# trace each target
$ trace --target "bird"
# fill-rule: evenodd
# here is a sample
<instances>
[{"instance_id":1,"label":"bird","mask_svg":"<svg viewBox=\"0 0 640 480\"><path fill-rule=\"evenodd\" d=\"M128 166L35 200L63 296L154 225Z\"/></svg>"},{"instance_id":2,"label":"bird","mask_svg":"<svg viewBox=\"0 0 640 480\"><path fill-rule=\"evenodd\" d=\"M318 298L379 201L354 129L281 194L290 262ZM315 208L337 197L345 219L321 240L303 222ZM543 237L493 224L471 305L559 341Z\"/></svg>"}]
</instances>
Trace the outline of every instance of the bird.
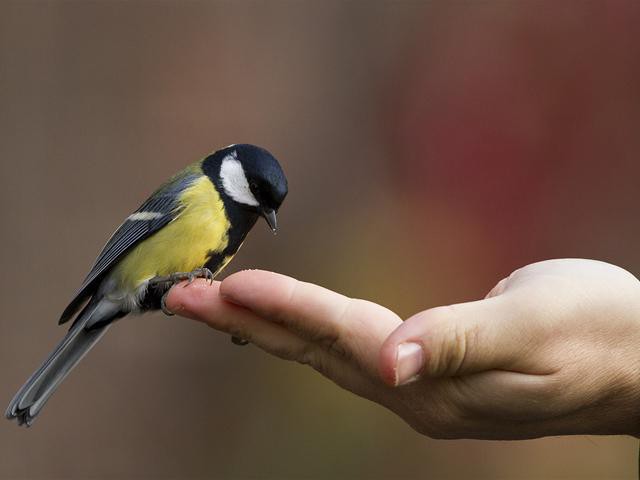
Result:
<instances>
[{"instance_id":1,"label":"bird","mask_svg":"<svg viewBox=\"0 0 640 480\"><path fill-rule=\"evenodd\" d=\"M165 304L166 295L172 286L185 280L191 283L196 277L212 281L235 255L257 220L262 217L275 234L277 227L277 213L288 192L288 183L280 164L270 152L263 148L248 144L234 144L216 151L179 172L159 188L136 210L128 216L106 243L76 294L60 316L59 325L74 319L70 328L62 340L14 396L6 411L7 419L16 419L19 425L31 426L47 401L74 367L101 338L114 322L129 314L140 314L148 311L161 310L170 316ZM245 344L244 340L232 338L236 344Z\"/></svg>"}]
</instances>

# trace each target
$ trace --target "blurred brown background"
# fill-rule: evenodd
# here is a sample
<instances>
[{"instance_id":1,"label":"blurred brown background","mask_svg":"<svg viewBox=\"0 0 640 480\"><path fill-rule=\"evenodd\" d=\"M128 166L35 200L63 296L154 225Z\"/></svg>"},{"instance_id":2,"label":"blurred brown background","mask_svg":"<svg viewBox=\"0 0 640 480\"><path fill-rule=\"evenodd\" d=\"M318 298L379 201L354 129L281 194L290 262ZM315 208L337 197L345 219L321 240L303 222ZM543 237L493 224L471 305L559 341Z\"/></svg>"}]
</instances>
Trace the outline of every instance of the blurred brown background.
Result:
<instances>
[{"instance_id":1,"label":"blurred brown background","mask_svg":"<svg viewBox=\"0 0 640 480\"><path fill-rule=\"evenodd\" d=\"M281 159L290 181L290 194L280 215L281 231L275 238L260 224L228 271L249 267L272 269L384 304L406 316L423 308L481 297L503 276L521 265L549 257L578 256L608 260L639 274L640 74L640 2L388 2L282 1L34 2L0 1L0 153L2 214L0 356L0 398L3 406L64 333L55 322L109 234L164 178L212 150L231 143L250 142L265 146ZM307 368L273 359L252 347L238 349L224 336L189 321L149 315L120 322L68 379L30 431L0 421L0 478L234 478L634 478L637 442L629 438L567 437L521 442L435 441L417 435L391 413L341 390Z\"/></svg>"}]
</instances>

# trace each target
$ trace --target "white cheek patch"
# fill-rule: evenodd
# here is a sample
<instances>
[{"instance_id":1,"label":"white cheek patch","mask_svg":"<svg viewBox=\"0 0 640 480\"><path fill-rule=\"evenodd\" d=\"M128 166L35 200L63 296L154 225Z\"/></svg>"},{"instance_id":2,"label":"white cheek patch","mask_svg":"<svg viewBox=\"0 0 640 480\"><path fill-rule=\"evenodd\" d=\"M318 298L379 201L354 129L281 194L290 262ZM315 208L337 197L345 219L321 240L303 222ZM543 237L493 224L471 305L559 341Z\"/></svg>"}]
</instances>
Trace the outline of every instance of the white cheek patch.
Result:
<instances>
[{"instance_id":1,"label":"white cheek patch","mask_svg":"<svg viewBox=\"0 0 640 480\"><path fill-rule=\"evenodd\" d=\"M220 170L220 176L225 193L235 201L239 203L251 206L258 206L259 203L251 191L244 170L240 161L236 158L235 154L230 154L223 159Z\"/></svg>"}]
</instances>

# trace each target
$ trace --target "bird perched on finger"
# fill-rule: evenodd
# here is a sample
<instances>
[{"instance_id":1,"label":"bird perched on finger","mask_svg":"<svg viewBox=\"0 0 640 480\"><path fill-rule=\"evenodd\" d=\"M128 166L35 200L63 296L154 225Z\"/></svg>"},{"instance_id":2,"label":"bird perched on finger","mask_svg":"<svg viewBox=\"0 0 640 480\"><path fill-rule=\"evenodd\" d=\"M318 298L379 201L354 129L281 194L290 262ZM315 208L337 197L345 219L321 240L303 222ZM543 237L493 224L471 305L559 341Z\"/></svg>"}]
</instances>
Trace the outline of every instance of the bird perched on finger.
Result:
<instances>
[{"instance_id":1,"label":"bird perched on finger","mask_svg":"<svg viewBox=\"0 0 640 480\"><path fill-rule=\"evenodd\" d=\"M181 171L158 189L134 212L130 214L107 242L77 293L61 315L59 323L65 323L75 317L71 327L63 339L17 393L7 408L6 417L30 426L46 402L69 373L102 336L113 322L131 313L135 314L161 309L170 315L164 306L165 295L175 283L200 277L212 280L230 261L259 217L263 217L275 233L277 227L276 214L288 191L287 180L279 163L267 150L253 145L239 144L223 148Z\"/></svg>"}]
</instances>

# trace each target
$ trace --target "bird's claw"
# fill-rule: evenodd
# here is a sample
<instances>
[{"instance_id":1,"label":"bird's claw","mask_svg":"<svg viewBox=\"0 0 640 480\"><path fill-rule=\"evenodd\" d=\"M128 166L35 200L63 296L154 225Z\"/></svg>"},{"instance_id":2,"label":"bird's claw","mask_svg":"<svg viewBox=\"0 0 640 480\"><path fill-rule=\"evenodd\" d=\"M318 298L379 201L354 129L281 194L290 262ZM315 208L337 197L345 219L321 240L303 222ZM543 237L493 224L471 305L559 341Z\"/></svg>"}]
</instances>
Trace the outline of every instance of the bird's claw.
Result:
<instances>
[{"instance_id":1,"label":"bird's claw","mask_svg":"<svg viewBox=\"0 0 640 480\"><path fill-rule=\"evenodd\" d=\"M249 341L236 336L231 336L231 340L234 345L240 346L244 346L250 343Z\"/></svg>"},{"instance_id":2,"label":"bird's claw","mask_svg":"<svg viewBox=\"0 0 640 480\"><path fill-rule=\"evenodd\" d=\"M187 280L185 287L191 284L197 278L203 278L207 281L212 285L213 283L214 276L213 272L209 269L205 267L199 268L187 273L183 274L174 274L183 276L179 280Z\"/></svg>"},{"instance_id":3,"label":"bird's claw","mask_svg":"<svg viewBox=\"0 0 640 480\"><path fill-rule=\"evenodd\" d=\"M213 283L214 275L210 269L202 267L189 272L176 272L166 276L155 277L149 281L151 286L157 286L165 284L172 286L182 281L186 280L188 281L187 285L191 284L197 278L204 278L212 284Z\"/></svg>"},{"instance_id":4,"label":"bird's claw","mask_svg":"<svg viewBox=\"0 0 640 480\"><path fill-rule=\"evenodd\" d=\"M163 313L168 316L172 316L175 314L166 307L166 297L168 293L168 289L174 285L182 281L187 280L185 287L191 284L197 278L203 278L213 284L214 274L210 269L203 267L194 270L190 272L176 272L169 275L156 277L149 280L149 287L157 289L160 292L165 292L160 301L160 306Z\"/></svg>"},{"instance_id":5,"label":"bird's claw","mask_svg":"<svg viewBox=\"0 0 640 480\"><path fill-rule=\"evenodd\" d=\"M166 298L168 294L168 292L161 297L160 305L162 311L165 315L170 316L174 316L175 314L167 308L166 303Z\"/></svg>"}]
</instances>

